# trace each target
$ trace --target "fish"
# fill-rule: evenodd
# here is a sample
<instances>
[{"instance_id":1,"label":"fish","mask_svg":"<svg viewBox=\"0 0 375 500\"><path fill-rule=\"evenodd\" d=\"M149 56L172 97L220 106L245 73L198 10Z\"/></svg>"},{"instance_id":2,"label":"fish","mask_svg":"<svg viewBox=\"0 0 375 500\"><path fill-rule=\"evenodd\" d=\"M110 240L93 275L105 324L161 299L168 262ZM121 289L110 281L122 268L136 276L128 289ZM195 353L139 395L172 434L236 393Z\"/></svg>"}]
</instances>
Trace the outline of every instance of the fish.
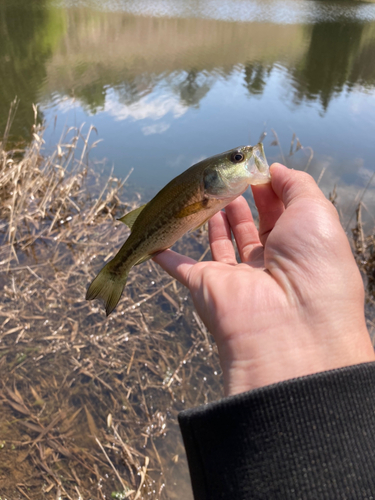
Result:
<instances>
[{"instance_id":1,"label":"fish","mask_svg":"<svg viewBox=\"0 0 375 500\"><path fill-rule=\"evenodd\" d=\"M270 183L270 171L261 142L254 146L241 146L200 161L173 179L150 201L118 219L130 228L131 233L114 258L105 265L89 286L86 296L87 300L100 299L104 302L107 316L115 309L121 297L131 268L142 263L169 248L188 231L198 229L215 214L244 192L249 185Z\"/></svg>"}]
</instances>

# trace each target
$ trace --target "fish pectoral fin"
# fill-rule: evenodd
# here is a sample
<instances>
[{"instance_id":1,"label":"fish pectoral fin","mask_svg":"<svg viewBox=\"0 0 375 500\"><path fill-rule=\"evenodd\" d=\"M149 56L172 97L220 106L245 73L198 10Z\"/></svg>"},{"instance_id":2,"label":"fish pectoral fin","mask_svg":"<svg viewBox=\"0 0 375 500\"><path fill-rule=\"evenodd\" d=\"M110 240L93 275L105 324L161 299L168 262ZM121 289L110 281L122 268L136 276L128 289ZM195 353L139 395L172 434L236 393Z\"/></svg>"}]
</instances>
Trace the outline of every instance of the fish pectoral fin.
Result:
<instances>
[{"instance_id":1,"label":"fish pectoral fin","mask_svg":"<svg viewBox=\"0 0 375 500\"><path fill-rule=\"evenodd\" d=\"M126 214L122 217L118 219L120 221L127 225L131 230L135 222L139 215L146 206L148 204L145 204Z\"/></svg>"},{"instance_id":2,"label":"fish pectoral fin","mask_svg":"<svg viewBox=\"0 0 375 500\"><path fill-rule=\"evenodd\" d=\"M177 218L183 218L193 214L197 213L202 210L209 208L209 199L204 199L199 201L185 207L181 210L174 216Z\"/></svg>"}]
</instances>

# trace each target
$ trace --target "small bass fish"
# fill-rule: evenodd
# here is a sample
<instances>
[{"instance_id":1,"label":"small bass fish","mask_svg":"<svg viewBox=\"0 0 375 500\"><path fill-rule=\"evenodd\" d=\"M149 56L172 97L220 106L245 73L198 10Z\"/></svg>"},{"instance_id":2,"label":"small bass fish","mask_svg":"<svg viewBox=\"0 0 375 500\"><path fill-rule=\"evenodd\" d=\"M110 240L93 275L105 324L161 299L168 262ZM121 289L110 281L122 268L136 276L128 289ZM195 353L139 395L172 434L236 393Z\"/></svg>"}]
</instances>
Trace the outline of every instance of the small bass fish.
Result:
<instances>
[{"instance_id":1,"label":"small bass fish","mask_svg":"<svg viewBox=\"0 0 375 500\"><path fill-rule=\"evenodd\" d=\"M113 259L106 264L88 288L86 299L90 300L98 298L104 300L107 316L114 310L122 294L130 269L170 247L189 230L196 229L246 190L249 185L264 184L270 182L270 171L264 154L263 145L260 143L255 146L242 146L200 161L169 182L150 202L128 213L120 219L124 223L131 229L131 234Z\"/></svg>"}]
</instances>

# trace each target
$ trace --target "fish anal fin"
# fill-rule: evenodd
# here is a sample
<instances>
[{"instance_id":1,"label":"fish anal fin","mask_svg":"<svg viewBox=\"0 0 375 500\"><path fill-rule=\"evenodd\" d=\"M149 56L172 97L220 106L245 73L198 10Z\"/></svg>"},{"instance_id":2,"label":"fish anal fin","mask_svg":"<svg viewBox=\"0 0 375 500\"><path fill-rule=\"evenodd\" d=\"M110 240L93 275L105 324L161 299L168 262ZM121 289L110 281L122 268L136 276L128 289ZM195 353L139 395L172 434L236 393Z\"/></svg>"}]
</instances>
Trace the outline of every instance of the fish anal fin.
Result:
<instances>
[{"instance_id":1,"label":"fish anal fin","mask_svg":"<svg viewBox=\"0 0 375 500\"><path fill-rule=\"evenodd\" d=\"M208 205L209 200L208 199L204 199L199 201L185 207L181 210L174 216L177 218L183 218L192 215L201 211L202 210L209 208Z\"/></svg>"},{"instance_id":2,"label":"fish anal fin","mask_svg":"<svg viewBox=\"0 0 375 500\"><path fill-rule=\"evenodd\" d=\"M120 221L127 225L131 230L135 222L139 215L146 206L148 204L145 204L126 214L122 217L118 219Z\"/></svg>"},{"instance_id":3,"label":"fish anal fin","mask_svg":"<svg viewBox=\"0 0 375 500\"><path fill-rule=\"evenodd\" d=\"M146 254L146 255L141 257L134 265L135 266L140 264L152 258L155 255Z\"/></svg>"},{"instance_id":4,"label":"fish anal fin","mask_svg":"<svg viewBox=\"0 0 375 500\"><path fill-rule=\"evenodd\" d=\"M150 259L155 257L164 251L168 248L170 248L171 247L167 247L152 253L153 254L148 254L140 259L135 265L141 264L142 263Z\"/></svg>"}]
</instances>

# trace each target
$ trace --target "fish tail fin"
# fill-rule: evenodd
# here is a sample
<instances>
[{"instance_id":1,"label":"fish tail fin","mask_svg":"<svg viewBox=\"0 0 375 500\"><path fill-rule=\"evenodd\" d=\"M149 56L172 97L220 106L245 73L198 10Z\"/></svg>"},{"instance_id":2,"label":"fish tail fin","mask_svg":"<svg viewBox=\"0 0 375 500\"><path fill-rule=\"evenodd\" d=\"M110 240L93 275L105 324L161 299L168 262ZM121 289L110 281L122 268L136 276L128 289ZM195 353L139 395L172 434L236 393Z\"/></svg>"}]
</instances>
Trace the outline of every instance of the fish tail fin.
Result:
<instances>
[{"instance_id":1,"label":"fish tail fin","mask_svg":"<svg viewBox=\"0 0 375 500\"><path fill-rule=\"evenodd\" d=\"M121 296L126 283L127 275L119 280L106 265L99 273L89 286L86 295L86 300L101 299L104 301L107 316L114 310Z\"/></svg>"}]
</instances>

